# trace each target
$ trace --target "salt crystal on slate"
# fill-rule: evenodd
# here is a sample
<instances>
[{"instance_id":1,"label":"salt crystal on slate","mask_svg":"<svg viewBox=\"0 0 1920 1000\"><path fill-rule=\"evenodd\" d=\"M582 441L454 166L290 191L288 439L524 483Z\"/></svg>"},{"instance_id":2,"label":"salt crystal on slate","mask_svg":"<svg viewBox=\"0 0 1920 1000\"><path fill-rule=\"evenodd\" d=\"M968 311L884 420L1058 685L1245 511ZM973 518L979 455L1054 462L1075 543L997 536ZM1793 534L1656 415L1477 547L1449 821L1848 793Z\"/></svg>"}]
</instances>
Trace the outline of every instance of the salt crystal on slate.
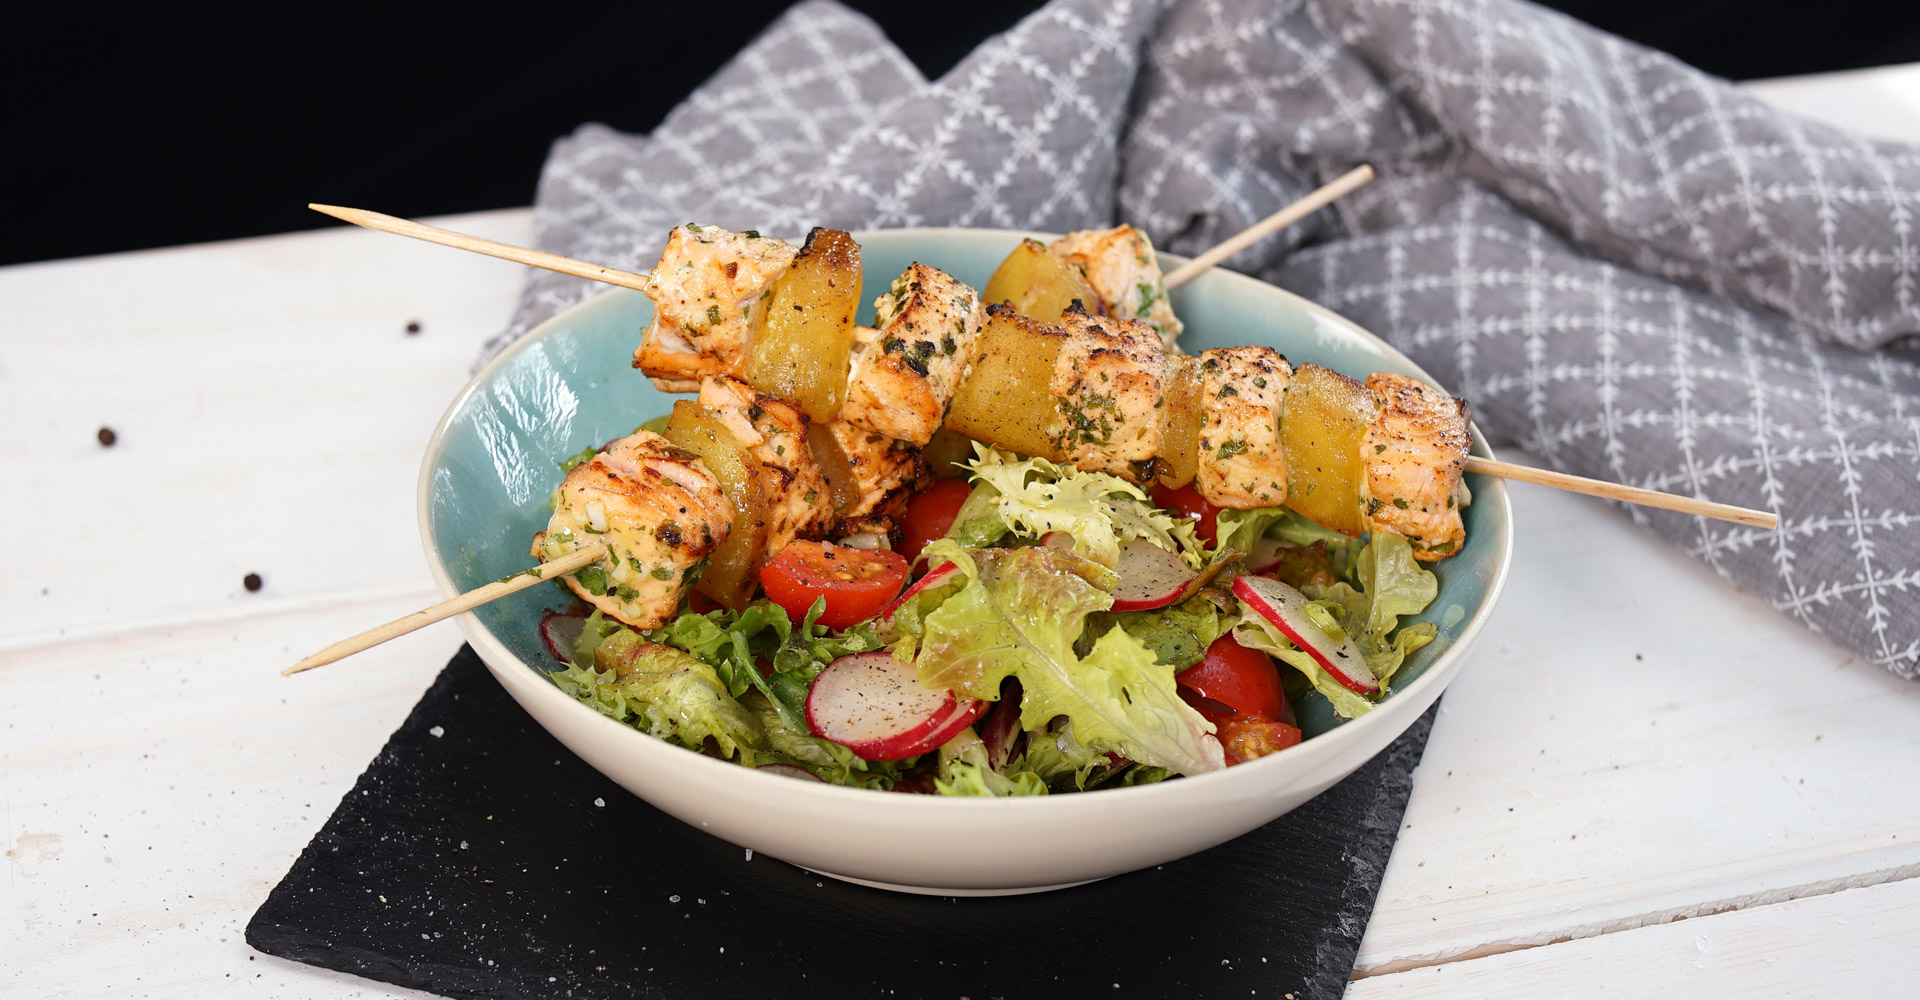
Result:
<instances>
[{"instance_id":1,"label":"salt crystal on slate","mask_svg":"<svg viewBox=\"0 0 1920 1000\"><path fill-rule=\"evenodd\" d=\"M445 731L442 726L436 725L428 730L429 734L437 738L439 737L443 737Z\"/></svg>"},{"instance_id":2,"label":"salt crystal on slate","mask_svg":"<svg viewBox=\"0 0 1920 1000\"><path fill-rule=\"evenodd\" d=\"M593 804L597 807L604 808L606 804L604 798L596 797Z\"/></svg>"}]
</instances>

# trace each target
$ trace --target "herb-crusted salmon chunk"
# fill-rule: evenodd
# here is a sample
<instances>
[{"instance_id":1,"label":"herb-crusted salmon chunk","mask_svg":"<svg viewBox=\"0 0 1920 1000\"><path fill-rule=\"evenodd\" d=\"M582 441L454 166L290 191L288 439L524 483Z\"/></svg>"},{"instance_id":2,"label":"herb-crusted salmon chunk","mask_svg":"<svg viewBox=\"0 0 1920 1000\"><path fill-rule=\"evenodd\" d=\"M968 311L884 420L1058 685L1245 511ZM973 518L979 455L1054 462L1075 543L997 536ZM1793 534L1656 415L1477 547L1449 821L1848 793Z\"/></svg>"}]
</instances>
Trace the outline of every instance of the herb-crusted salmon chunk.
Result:
<instances>
[{"instance_id":1,"label":"herb-crusted salmon chunk","mask_svg":"<svg viewBox=\"0 0 1920 1000\"><path fill-rule=\"evenodd\" d=\"M554 510L546 530L535 535L531 553L543 562L557 559L595 541L607 543L608 556L562 580L579 597L617 619L639 629L658 627L671 619L706 559L730 533L734 507L699 459L652 432L644 430L613 442L603 451L569 471L554 495Z\"/></svg>"},{"instance_id":2,"label":"herb-crusted salmon chunk","mask_svg":"<svg viewBox=\"0 0 1920 1000\"><path fill-rule=\"evenodd\" d=\"M1048 249L1080 271L1103 301L1108 316L1145 322L1159 333L1164 350L1172 351L1183 326L1171 308L1155 253L1148 235L1132 226L1124 224L1108 230L1075 231L1055 241Z\"/></svg>"},{"instance_id":3,"label":"herb-crusted salmon chunk","mask_svg":"<svg viewBox=\"0 0 1920 1000\"><path fill-rule=\"evenodd\" d=\"M1280 435L1283 394L1292 370L1284 356L1271 347L1249 346L1202 351L1199 355L1202 419L1195 487L1209 503L1228 509L1251 509L1277 506L1286 502L1287 462Z\"/></svg>"},{"instance_id":4,"label":"herb-crusted salmon chunk","mask_svg":"<svg viewBox=\"0 0 1920 1000\"><path fill-rule=\"evenodd\" d=\"M751 231L740 233L691 223L674 228L644 290L655 306L655 315L632 362L664 391L687 392L696 390L702 377L713 375L743 377L759 315L771 294L773 282L791 265L798 251L790 244Z\"/></svg>"},{"instance_id":5,"label":"herb-crusted salmon chunk","mask_svg":"<svg viewBox=\"0 0 1920 1000\"><path fill-rule=\"evenodd\" d=\"M1161 416L1168 365L1158 334L1144 323L1093 316L1071 308L1061 316L1061 326L1069 333L1056 362L1051 383L1061 419L1053 429L1058 449L1070 463L1083 470L1109 473L1139 484L1152 480L1161 440Z\"/></svg>"},{"instance_id":6,"label":"herb-crusted salmon chunk","mask_svg":"<svg viewBox=\"0 0 1920 1000\"><path fill-rule=\"evenodd\" d=\"M1468 404L1414 379L1390 373L1374 373L1365 382L1384 403L1380 415L1364 435L1361 452L1365 473L1362 499L1367 529L1390 531L1409 539L1416 560L1434 562L1457 553L1465 535L1460 509L1465 497L1462 481L1466 457L1471 446Z\"/></svg>"},{"instance_id":7,"label":"herb-crusted salmon chunk","mask_svg":"<svg viewBox=\"0 0 1920 1000\"><path fill-rule=\"evenodd\" d=\"M942 425L985 317L977 294L970 287L938 269L917 263L908 267L876 301L875 328L856 328L847 395L838 419L889 438L923 446Z\"/></svg>"},{"instance_id":8,"label":"herb-crusted salmon chunk","mask_svg":"<svg viewBox=\"0 0 1920 1000\"><path fill-rule=\"evenodd\" d=\"M713 414L757 462L756 480L767 503L768 529L767 553L777 553L796 537L819 538L831 527L835 514L831 492L808 444L809 419L796 405L759 392L745 383L726 377L710 377L702 381L697 402Z\"/></svg>"}]
</instances>

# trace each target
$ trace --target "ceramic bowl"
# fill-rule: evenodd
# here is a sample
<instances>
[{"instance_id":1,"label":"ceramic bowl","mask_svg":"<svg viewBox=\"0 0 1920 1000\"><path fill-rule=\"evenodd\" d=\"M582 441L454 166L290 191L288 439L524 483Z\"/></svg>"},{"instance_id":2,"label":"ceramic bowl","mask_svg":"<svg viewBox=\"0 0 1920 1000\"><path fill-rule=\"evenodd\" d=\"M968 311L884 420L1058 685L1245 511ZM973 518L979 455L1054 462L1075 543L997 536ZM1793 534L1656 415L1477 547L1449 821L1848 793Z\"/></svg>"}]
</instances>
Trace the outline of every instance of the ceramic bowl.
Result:
<instances>
[{"instance_id":1,"label":"ceramic bowl","mask_svg":"<svg viewBox=\"0 0 1920 1000\"><path fill-rule=\"evenodd\" d=\"M461 629L498 681L535 719L584 760L633 793L683 821L748 849L852 882L939 894L1000 894L1067 886L1169 861L1224 842L1288 812L1348 775L1414 723L1461 668L1504 585L1511 546L1510 510L1502 482L1470 475L1474 502L1466 513L1467 541L1460 555L1436 565L1440 594L1421 618L1436 623L1440 635L1401 669L1393 693L1369 714L1341 725L1317 694L1296 705L1308 740L1281 753L1218 772L1145 786L1044 797L989 800L886 793L791 780L700 755L618 724L561 692L543 673L553 663L536 633L542 612L568 604L560 587L536 587L461 616ZM429 442L419 484L419 514L427 556L439 587L450 596L530 566L529 539L548 520L547 498L562 477L557 460L625 433L670 408L670 400L629 364L652 308L641 293L614 288L547 321L479 372L453 402ZM1215 269L1171 293L1185 324L1184 349L1270 343L1296 362L1314 362L1357 376L1380 369L1426 377L1410 360L1344 318L1282 290L1235 273ZM928 261L978 288L1025 232L923 228L858 234L867 277L862 322L871 322L871 301L910 261Z\"/></svg>"}]
</instances>

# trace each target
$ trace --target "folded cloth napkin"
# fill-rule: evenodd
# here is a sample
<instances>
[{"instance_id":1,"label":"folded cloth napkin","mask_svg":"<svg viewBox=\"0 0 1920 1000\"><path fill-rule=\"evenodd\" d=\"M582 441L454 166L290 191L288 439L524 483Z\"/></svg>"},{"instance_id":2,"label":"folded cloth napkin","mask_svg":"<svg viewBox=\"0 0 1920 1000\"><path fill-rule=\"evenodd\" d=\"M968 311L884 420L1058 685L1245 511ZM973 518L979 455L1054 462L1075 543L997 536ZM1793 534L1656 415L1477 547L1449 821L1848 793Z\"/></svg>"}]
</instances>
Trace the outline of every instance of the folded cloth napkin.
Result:
<instances>
[{"instance_id":1,"label":"folded cloth napkin","mask_svg":"<svg viewBox=\"0 0 1920 1000\"><path fill-rule=\"evenodd\" d=\"M1392 342L1473 404L1482 429L1570 472L1780 512L1777 533L1633 507L1626 513L1807 625L1909 679L1920 675L1920 349L1920 148L1866 139L1787 115L1671 59L1518 0L1188 0L1172 3L1057 0L930 83L864 18L828 1L797 5L644 138L589 124L556 144L538 188L535 237L541 248L626 268L648 267L671 225L690 220L798 238L809 227L975 226L1060 231L1132 221L1165 249L1190 254L1210 246L1361 161L1375 165L1381 179L1327 211L1241 254L1231 265L1331 306ZM597 289L577 279L534 273L512 324L490 351Z\"/></svg>"}]
</instances>

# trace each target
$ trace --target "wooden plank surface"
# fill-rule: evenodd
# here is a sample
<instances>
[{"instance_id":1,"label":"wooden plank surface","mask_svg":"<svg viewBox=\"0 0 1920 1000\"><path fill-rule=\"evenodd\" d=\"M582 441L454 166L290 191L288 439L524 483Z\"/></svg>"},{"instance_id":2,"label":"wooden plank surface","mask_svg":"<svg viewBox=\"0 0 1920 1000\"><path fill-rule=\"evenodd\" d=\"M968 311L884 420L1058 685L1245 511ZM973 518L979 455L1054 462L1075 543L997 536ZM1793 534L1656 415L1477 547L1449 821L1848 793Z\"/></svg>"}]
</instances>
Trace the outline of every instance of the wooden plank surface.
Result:
<instances>
[{"instance_id":1,"label":"wooden plank surface","mask_svg":"<svg viewBox=\"0 0 1920 1000\"><path fill-rule=\"evenodd\" d=\"M0 269L8 349L0 355L0 538L23 564L0 580L0 915L0 995L395 996L373 984L251 954L238 930L459 642L447 623L297 679L275 671L322 644L428 602L433 596L414 524L414 475L429 430L515 299L518 267L344 227L336 231ZM1646 993L1790 995L1847 983L1857 995L1912 993L1912 940L1920 939L1920 797L1906 791L1920 746L1920 689L1851 659L1666 547L1599 502L1515 487L1520 542L1507 599L1444 705L1362 953L1354 997ZM525 241L529 214L517 210L436 221L504 241ZM113 450L93 440L102 423L120 434ZM266 578L259 594L240 587L248 571Z\"/></svg>"}]
</instances>

